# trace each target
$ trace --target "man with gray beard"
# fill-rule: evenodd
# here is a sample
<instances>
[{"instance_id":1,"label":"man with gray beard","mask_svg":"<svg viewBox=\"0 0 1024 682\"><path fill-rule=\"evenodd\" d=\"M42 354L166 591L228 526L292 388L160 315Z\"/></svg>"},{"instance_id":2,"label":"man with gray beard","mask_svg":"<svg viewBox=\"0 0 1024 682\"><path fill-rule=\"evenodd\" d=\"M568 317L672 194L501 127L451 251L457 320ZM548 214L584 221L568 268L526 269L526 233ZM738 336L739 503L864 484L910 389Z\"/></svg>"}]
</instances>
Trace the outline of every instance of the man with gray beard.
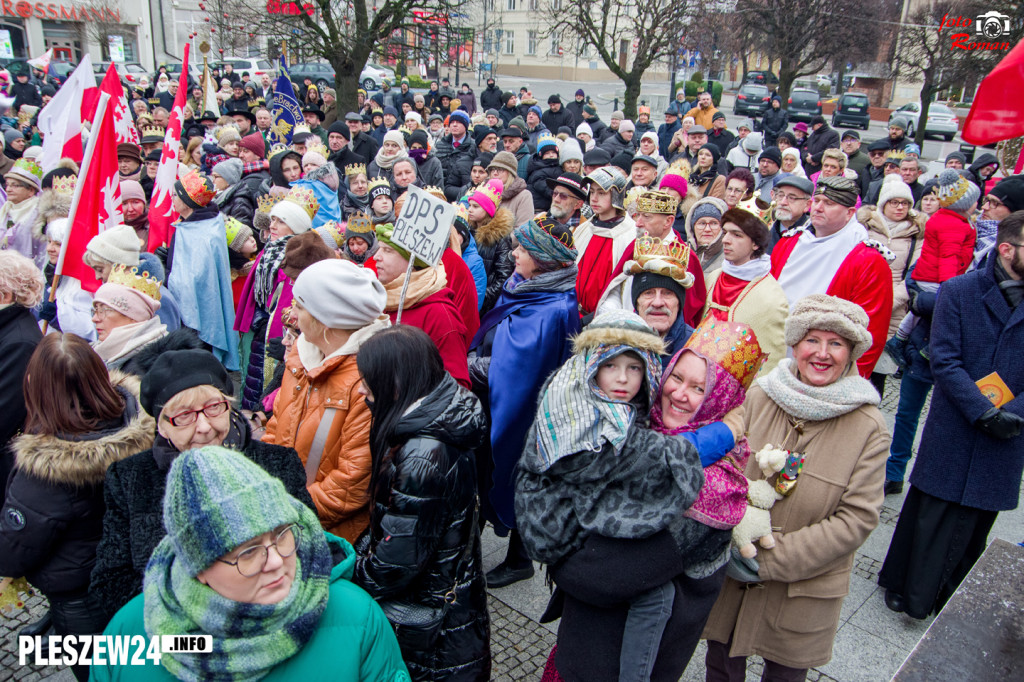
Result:
<instances>
[{"instance_id":1,"label":"man with gray beard","mask_svg":"<svg viewBox=\"0 0 1024 682\"><path fill-rule=\"evenodd\" d=\"M805 178L790 175L776 182L772 192L772 197L775 202L774 215L775 219L770 229L768 244L765 249L766 253L770 254L775 245L786 231L803 226L809 219L810 200L814 190L813 184Z\"/></svg>"},{"instance_id":2,"label":"man with gray beard","mask_svg":"<svg viewBox=\"0 0 1024 682\"><path fill-rule=\"evenodd\" d=\"M548 179L547 184L552 190L552 201L548 214L554 219L574 229L579 225L581 209L588 196L588 191L581 176L575 173L567 173L560 174L557 178Z\"/></svg>"}]
</instances>

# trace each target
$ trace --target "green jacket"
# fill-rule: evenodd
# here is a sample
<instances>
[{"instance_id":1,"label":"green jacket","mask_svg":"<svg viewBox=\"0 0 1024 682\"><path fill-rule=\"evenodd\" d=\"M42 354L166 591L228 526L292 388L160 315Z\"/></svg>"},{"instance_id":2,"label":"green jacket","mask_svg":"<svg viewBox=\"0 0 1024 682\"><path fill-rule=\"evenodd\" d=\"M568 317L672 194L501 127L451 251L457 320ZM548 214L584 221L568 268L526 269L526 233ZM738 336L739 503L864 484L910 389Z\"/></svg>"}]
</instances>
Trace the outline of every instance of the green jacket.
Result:
<instances>
[{"instance_id":1,"label":"green jacket","mask_svg":"<svg viewBox=\"0 0 1024 682\"><path fill-rule=\"evenodd\" d=\"M332 569L328 603L314 636L296 655L281 663L262 679L267 682L301 680L335 680L347 682L409 682L410 678L392 628L375 601L363 590L351 582L356 559L355 551L346 540L324 533L336 554L342 549L345 558ZM99 682L122 680L137 682L168 682L176 679L163 667L148 658L145 666L91 665L89 680ZM125 605L108 624L104 635L145 636L143 616L143 595L139 594Z\"/></svg>"}]
</instances>

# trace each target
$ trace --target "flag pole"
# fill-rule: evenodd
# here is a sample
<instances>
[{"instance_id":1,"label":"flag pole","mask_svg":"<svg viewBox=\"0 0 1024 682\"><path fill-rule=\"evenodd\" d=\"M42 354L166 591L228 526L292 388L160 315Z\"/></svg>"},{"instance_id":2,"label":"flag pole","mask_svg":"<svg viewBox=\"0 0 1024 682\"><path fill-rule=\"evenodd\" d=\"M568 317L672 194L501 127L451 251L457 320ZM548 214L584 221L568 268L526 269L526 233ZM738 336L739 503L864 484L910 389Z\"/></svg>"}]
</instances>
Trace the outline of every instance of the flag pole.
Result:
<instances>
[{"instance_id":1,"label":"flag pole","mask_svg":"<svg viewBox=\"0 0 1024 682\"><path fill-rule=\"evenodd\" d=\"M62 242L48 299L50 303L54 302L56 293L62 274L69 239L85 183L77 182L69 212L69 225L68 232ZM86 177L90 169L98 137L98 132L110 98L109 94L101 91L99 97L96 110L90 129L90 134L79 175L79 177ZM44 322L42 330L44 335L47 330L48 322Z\"/></svg>"}]
</instances>

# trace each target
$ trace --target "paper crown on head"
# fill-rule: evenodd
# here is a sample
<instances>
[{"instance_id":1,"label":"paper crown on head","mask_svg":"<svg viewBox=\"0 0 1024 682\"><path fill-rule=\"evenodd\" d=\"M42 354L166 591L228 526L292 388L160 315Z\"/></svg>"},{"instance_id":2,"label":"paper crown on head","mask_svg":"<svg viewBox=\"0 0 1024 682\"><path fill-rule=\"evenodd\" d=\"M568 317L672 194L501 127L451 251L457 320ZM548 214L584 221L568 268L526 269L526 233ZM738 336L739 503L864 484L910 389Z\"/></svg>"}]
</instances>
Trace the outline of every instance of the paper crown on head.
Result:
<instances>
[{"instance_id":1,"label":"paper crown on head","mask_svg":"<svg viewBox=\"0 0 1024 682\"><path fill-rule=\"evenodd\" d=\"M368 187L368 192L371 197L375 199L379 196L384 196L391 197L391 186L390 182L386 177L378 176L370 181Z\"/></svg>"},{"instance_id":2,"label":"paper crown on head","mask_svg":"<svg viewBox=\"0 0 1024 682\"><path fill-rule=\"evenodd\" d=\"M906 156L906 152L903 150L892 150L888 152L886 158L885 163L893 163L899 165Z\"/></svg>"},{"instance_id":3,"label":"paper crown on head","mask_svg":"<svg viewBox=\"0 0 1024 682\"><path fill-rule=\"evenodd\" d=\"M271 194L267 193L259 196L257 200L257 211L269 215L274 206L284 198L283 195Z\"/></svg>"},{"instance_id":4,"label":"paper crown on head","mask_svg":"<svg viewBox=\"0 0 1024 682\"><path fill-rule=\"evenodd\" d=\"M271 159L280 154L293 151L290 147L282 143L276 143L270 147L268 156L268 160Z\"/></svg>"},{"instance_id":5,"label":"paper crown on head","mask_svg":"<svg viewBox=\"0 0 1024 682\"><path fill-rule=\"evenodd\" d=\"M366 164L361 164L358 163L345 166L344 173L346 177L354 176L361 174L365 175L367 173L367 169Z\"/></svg>"},{"instance_id":6,"label":"paper crown on head","mask_svg":"<svg viewBox=\"0 0 1024 682\"><path fill-rule=\"evenodd\" d=\"M311 128L306 124L299 124L294 127L293 133L293 137L300 134L311 134Z\"/></svg>"},{"instance_id":7,"label":"paper crown on head","mask_svg":"<svg viewBox=\"0 0 1024 682\"><path fill-rule=\"evenodd\" d=\"M315 137L309 139L306 144L306 149L307 153L312 151L320 154L326 158L330 155L330 152L319 137L313 136Z\"/></svg>"},{"instance_id":8,"label":"paper crown on head","mask_svg":"<svg viewBox=\"0 0 1024 682\"><path fill-rule=\"evenodd\" d=\"M201 207L207 206L213 199L216 195L216 190L209 178L201 174L196 169L192 169L179 179L183 190L194 203Z\"/></svg>"},{"instance_id":9,"label":"paper crown on head","mask_svg":"<svg viewBox=\"0 0 1024 682\"><path fill-rule=\"evenodd\" d=\"M363 233L375 232L371 217L365 213L355 212L349 219L347 225L347 230L352 232Z\"/></svg>"},{"instance_id":10,"label":"paper crown on head","mask_svg":"<svg viewBox=\"0 0 1024 682\"><path fill-rule=\"evenodd\" d=\"M28 179L34 179L37 190L41 183L43 175L42 167L33 159L22 158L15 161L11 169L8 174L20 175Z\"/></svg>"},{"instance_id":11,"label":"paper crown on head","mask_svg":"<svg viewBox=\"0 0 1024 682\"><path fill-rule=\"evenodd\" d=\"M470 198L474 198L476 194L482 194L491 201L495 209L500 205L502 197L502 193L489 183L485 183L478 187Z\"/></svg>"},{"instance_id":12,"label":"paper crown on head","mask_svg":"<svg viewBox=\"0 0 1024 682\"><path fill-rule=\"evenodd\" d=\"M117 264L112 269L106 283L121 285L132 289L156 301L161 301L160 280L149 275L148 271L143 271L140 275L137 267Z\"/></svg>"},{"instance_id":13,"label":"paper crown on head","mask_svg":"<svg viewBox=\"0 0 1024 682\"><path fill-rule=\"evenodd\" d=\"M671 215L675 215L679 201L666 192L659 190L648 190L639 196L636 201L636 210L640 212Z\"/></svg>"},{"instance_id":14,"label":"paper crown on head","mask_svg":"<svg viewBox=\"0 0 1024 682\"><path fill-rule=\"evenodd\" d=\"M145 126L141 129L142 137L142 142L149 143L158 141L162 142L164 140L166 131L165 128L157 126Z\"/></svg>"},{"instance_id":15,"label":"paper crown on head","mask_svg":"<svg viewBox=\"0 0 1024 682\"><path fill-rule=\"evenodd\" d=\"M72 196L76 187L78 178L77 175L68 175L64 176L57 176L53 178L52 188L54 192L61 195Z\"/></svg>"},{"instance_id":16,"label":"paper crown on head","mask_svg":"<svg viewBox=\"0 0 1024 682\"><path fill-rule=\"evenodd\" d=\"M447 203L447 200L444 193L443 189L437 186L432 185L421 188L426 192L436 198Z\"/></svg>"},{"instance_id":17,"label":"paper crown on head","mask_svg":"<svg viewBox=\"0 0 1024 682\"><path fill-rule=\"evenodd\" d=\"M693 333L684 347L696 352L719 365L735 378L744 389L748 389L769 355L763 352L751 327L745 323L721 321L709 314L701 323Z\"/></svg>"},{"instance_id":18,"label":"paper crown on head","mask_svg":"<svg viewBox=\"0 0 1024 682\"><path fill-rule=\"evenodd\" d=\"M760 198L760 194L761 190L756 190L750 199L739 201L736 207L744 210L750 213L756 217L762 222L769 226L774 222L774 202L766 202Z\"/></svg>"},{"instance_id":19,"label":"paper crown on head","mask_svg":"<svg viewBox=\"0 0 1024 682\"><path fill-rule=\"evenodd\" d=\"M687 179L692 171L690 163L684 159L680 159L673 162L666 170L663 175L677 175Z\"/></svg>"},{"instance_id":20,"label":"paper crown on head","mask_svg":"<svg viewBox=\"0 0 1024 682\"><path fill-rule=\"evenodd\" d=\"M687 269L690 257L690 247L685 243L677 240L667 243L658 238L652 237L646 233L635 241L633 259L626 263L624 267L624 272L635 275L644 272L648 272L670 277L686 289L693 285L694 277Z\"/></svg>"},{"instance_id":21,"label":"paper crown on head","mask_svg":"<svg viewBox=\"0 0 1024 682\"><path fill-rule=\"evenodd\" d=\"M306 212L311 220L319 209L319 204L314 193L311 189L303 187L292 187L282 201L290 202L296 204Z\"/></svg>"}]
</instances>

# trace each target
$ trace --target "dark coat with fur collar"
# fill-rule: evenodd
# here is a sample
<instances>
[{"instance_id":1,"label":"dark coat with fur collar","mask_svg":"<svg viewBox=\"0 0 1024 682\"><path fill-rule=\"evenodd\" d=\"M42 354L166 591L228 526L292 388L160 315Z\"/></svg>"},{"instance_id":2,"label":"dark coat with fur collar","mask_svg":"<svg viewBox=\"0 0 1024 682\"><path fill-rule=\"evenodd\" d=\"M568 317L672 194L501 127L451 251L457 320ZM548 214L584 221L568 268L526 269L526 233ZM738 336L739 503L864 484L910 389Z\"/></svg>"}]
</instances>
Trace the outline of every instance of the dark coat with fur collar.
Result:
<instances>
[{"instance_id":1,"label":"dark coat with fur collar","mask_svg":"<svg viewBox=\"0 0 1024 682\"><path fill-rule=\"evenodd\" d=\"M502 286L514 271L514 264L511 258L513 248L511 239L515 225L513 215L507 208L499 207L492 219L475 228L473 235L477 243L478 252L483 261L487 277L487 286L483 304L480 309L481 316L492 308L500 295Z\"/></svg>"},{"instance_id":2,"label":"dark coat with fur collar","mask_svg":"<svg viewBox=\"0 0 1024 682\"><path fill-rule=\"evenodd\" d=\"M139 379L114 372L110 377L127 404L119 424L92 433L74 437L51 435L21 435L12 444L17 467L8 484L3 510L0 514L0 576L26 576L30 583L49 597L76 598L86 593L101 534L104 511L103 484L108 465L151 447L155 423L137 404Z\"/></svg>"}]
</instances>

